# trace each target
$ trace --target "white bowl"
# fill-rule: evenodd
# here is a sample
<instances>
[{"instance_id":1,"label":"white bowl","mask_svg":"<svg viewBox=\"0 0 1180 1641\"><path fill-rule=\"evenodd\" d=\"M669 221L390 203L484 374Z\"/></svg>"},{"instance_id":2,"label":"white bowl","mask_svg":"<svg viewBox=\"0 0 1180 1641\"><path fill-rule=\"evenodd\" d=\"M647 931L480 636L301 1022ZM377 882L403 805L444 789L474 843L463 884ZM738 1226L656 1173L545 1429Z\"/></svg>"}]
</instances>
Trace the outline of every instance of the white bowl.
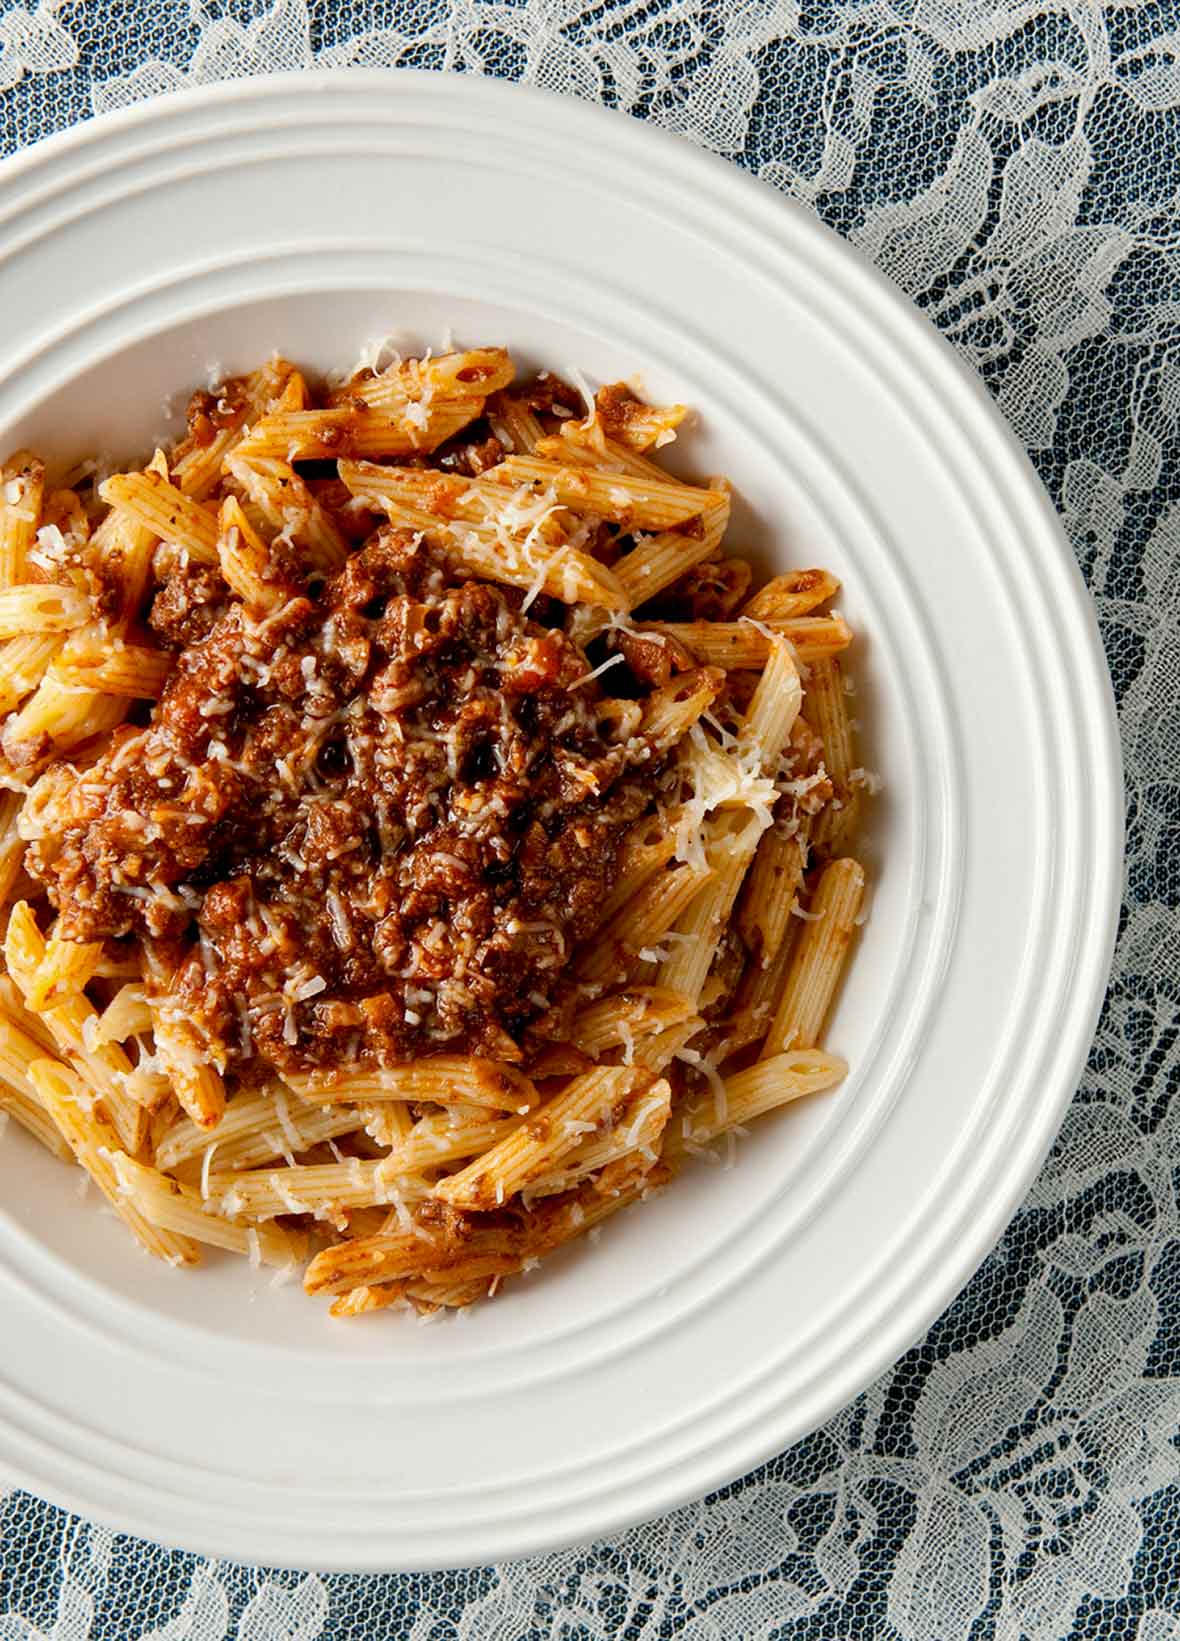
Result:
<instances>
[{"instance_id":1,"label":"white bowl","mask_svg":"<svg viewBox=\"0 0 1180 1641\"><path fill-rule=\"evenodd\" d=\"M120 1225L76 1197L74 1177L12 1131L0 1151L0 1471L73 1509L153 1538L255 1562L376 1569L484 1562L600 1534L707 1491L812 1429L901 1354L964 1283L1015 1210L1059 1123L1090 1041L1111 954L1120 873L1121 785L1109 684L1088 599L1045 494L979 386L920 316L831 233L732 169L624 119L482 79L352 73L257 80L150 104L38 146L0 171L1 443L33 445L61 464L98 449L140 458L167 421L164 402L215 372L249 367L275 348L318 370L350 363L365 338L397 330L412 342L508 343L524 364L579 367L590 379L636 378L653 397L690 401L701 415L676 457L687 470L731 475L740 496L731 537L771 569L823 563L842 577L869 762L886 781L863 849L873 878L872 911L829 1037L853 1068L844 1087L761 1122L730 1171L700 1169L468 1317L426 1329L394 1316L331 1324L320 1306L226 1258L180 1275L136 1255Z\"/></svg>"}]
</instances>

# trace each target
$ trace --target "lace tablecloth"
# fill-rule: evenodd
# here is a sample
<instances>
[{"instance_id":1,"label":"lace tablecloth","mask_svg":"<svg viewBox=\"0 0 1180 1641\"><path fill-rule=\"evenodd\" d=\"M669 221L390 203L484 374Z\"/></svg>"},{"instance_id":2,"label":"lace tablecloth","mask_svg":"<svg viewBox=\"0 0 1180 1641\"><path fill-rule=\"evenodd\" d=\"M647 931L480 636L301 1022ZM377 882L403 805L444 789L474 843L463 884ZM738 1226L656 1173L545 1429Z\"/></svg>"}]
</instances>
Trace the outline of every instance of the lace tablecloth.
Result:
<instances>
[{"instance_id":1,"label":"lace tablecloth","mask_svg":"<svg viewBox=\"0 0 1180 1641\"><path fill-rule=\"evenodd\" d=\"M732 1488L610 1542L497 1568L417 1577L304 1576L204 1561L111 1534L0 1485L0 1641L315 1641L551 1641L903 1636L908 1641L1180 1636L1180 710L1180 3L1158 0L513 0L0 0L0 151L7 152L92 114L177 88L271 69L358 63L502 75L620 107L728 157L806 204L883 267L981 372L1053 494L1094 597L1118 691L1128 776L1129 872L1113 980L1084 1081L1050 1160L1000 1246L922 1344L825 1428Z\"/></svg>"}]
</instances>

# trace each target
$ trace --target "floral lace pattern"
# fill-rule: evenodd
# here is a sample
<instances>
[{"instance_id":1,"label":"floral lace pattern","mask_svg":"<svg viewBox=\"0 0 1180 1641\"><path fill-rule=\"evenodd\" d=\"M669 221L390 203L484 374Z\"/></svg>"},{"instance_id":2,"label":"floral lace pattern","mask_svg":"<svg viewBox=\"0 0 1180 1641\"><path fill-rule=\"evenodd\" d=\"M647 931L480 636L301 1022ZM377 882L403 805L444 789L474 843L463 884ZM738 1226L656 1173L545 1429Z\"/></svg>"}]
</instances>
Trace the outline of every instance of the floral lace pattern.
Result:
<instances>
[{"instance_id":1,"label":"floral lace pattern","mask_svg":"<svg viewBox=\"0 0 1180 1641\"><path fill-rule=\"evenodd\" d=\"M102 0L0 0L0 153L98 112L176 88L279 68L357 64L497 74L622 108L730 158L806 204L875 259L978 368L1052 491L1095 599L1118 694L1127 774L1129 869L1113 981L1081 1089L1041 1177L994 1254L920 1345L825 1428L733 1487L615 1541L491 1569L418 1577L301 1576L208 1562L109 1534L17 1492L0 1504L0 1641L360 1641L381 1635L416 1641L665 1641L891 1636L911 1641L1057 1641L1066 1636L1180 1641L1180 794L1180 16L1176 0L808 0Z\"/></svg>"}]
</instances>

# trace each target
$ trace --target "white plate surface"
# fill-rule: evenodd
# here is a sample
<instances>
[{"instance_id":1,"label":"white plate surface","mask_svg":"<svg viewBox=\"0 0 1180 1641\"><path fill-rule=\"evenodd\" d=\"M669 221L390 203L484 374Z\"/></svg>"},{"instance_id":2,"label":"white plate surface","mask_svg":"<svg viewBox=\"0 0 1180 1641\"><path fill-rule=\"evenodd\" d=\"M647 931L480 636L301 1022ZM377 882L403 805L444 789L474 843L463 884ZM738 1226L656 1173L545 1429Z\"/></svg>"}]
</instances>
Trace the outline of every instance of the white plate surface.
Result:
<instances>
[{"instance_id":1,"label":"white plate surface","mask_svg":"<svg viewBox=\"0 0 1180 1641\"><path fill-rule=\"evenodd\" d=\"M397 1317L333 1325L321 1307L216 1255L200 1274L173 1273L136 1254L119 1225L76 1196L74 1178L10 1128L0 1152L0 1473L88 1515L157 1539L239 1559L325 1568L414 1568L487 1561L601 1534L707 1491L811 1430L899 1356L962 1285L1005 1226L1052 1138L1083 1062L1106 977L1121 873L1120 783L1110 688L1088 601L1046 496L981 389L919 316L831 233L729 167L617 116L477 78L353 73L258 80L151 104L39 146L0 172L0 444L32 444L63 463L98 448L134 458L164 425L166 396L278 349L315 369L350 362L365 338L397 330L410 342L508 343L525 363L572 366L698 406L701 418L677 457L690 470L731 474L740 495L733 537L771 569L822 562L843 577L842 608L862 637L855 659L867 760L886 780L865 850L874 881L872 913L829 1039L854 1067L845 1087L761 1123L731 1171L704 1169L463 1320L424 1328Z\"/></svg>"}]
</instances>

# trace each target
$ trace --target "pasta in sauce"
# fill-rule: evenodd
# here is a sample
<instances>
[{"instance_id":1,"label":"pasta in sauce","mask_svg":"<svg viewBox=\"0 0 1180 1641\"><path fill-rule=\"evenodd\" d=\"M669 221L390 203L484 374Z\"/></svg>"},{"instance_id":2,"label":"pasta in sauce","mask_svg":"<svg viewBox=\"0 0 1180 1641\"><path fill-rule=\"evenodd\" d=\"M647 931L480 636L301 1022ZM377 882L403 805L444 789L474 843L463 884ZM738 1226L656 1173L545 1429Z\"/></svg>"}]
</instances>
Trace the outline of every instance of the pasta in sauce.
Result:
<instances>
[{"instance_id":1,"label":"pasta in sauce","mask_svg":"<svg viewBox=\"0 0 1180 1641\"><path fill-rule=\"evenodd\" d=\"M148 1250L179 1265L196 1263L203 1243L303 1274L346 1317L404 1302L423 1312L463 1307L673 1177L688 1157L768 1110L840 1082L846 1067L821 1045L824 1028L863 907L864 870L848 852L871 779L856 765L840 656L851 640L829 572L802 568L753 590L750 565L722 548L731 505L726 483L686 484L652 459L677 434L685 408L647 405L621 383L587 397L548 372L521 383L505 350L485 347L364 369L320 394L283 359L192 397L185 439L141 469L51 490L37 457L19 451L0 474L0 869L7 977L0 981L0 1106L58 1155L82 1164Z\"/></svg>"}]
</instances>

